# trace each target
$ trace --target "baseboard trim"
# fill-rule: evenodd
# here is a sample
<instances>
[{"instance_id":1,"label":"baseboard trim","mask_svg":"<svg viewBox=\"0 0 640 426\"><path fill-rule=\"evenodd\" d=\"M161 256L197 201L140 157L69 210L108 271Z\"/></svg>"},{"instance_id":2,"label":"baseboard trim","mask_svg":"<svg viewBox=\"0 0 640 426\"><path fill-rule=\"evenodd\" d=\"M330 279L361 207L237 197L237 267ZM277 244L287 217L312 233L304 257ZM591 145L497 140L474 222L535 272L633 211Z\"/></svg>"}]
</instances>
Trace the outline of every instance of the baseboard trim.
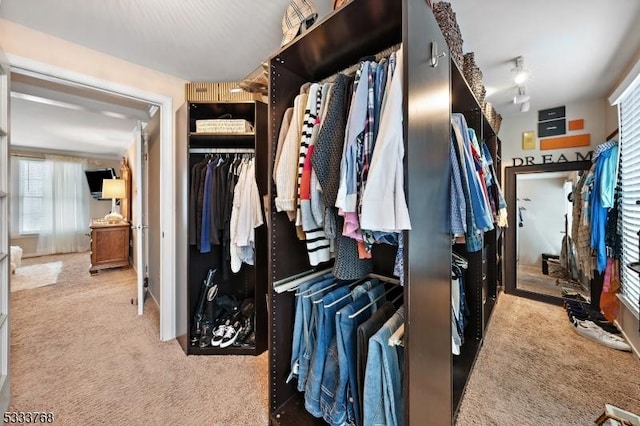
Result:
<instances>
[{"instance_id":1,"label":"baseboard trim","mask_svg":"<svg viewBox=\"0 0 640 426\"><path fill-rule=\"evenodd\" d=\"M623 328L618 322L617 320L613 320L615 325L622 334L624 337L626 341L630 346L632 349L632 353L635 355L636 359L640 361L640 350L634 346L631 340L626 333Z\"/></svg>"}]
</instances>

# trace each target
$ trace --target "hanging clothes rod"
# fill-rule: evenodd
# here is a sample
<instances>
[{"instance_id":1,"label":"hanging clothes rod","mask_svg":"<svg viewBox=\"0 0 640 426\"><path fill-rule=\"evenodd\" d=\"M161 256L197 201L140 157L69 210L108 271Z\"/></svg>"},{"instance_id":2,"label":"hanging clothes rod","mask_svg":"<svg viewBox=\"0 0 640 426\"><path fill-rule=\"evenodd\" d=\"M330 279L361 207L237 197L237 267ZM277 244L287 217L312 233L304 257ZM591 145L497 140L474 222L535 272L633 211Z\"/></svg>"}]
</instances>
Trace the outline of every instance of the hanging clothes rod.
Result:
<instances>
[{"instance_id":1,"label":"hanging clothes rod","mask_svg":"<svg viewBox=\"0 0 640 426\"><path fill-rule=\"evenodd\" d=\"M387 283L399 285L400 284L400 280L399 279L387 277L383 275L373 273L369 273L367 276L370 278L376 278Z\"/></svg>"},{"instance_id":2,"label":"hanging clothes rod","mask_svg":"<svg viewBox=\"0 0 640 426\"><path fill-rule=\"evenodd\" d=\"M188 153L197 154L220 153L247 153L251 154L255 153L255 148L190 148Z\"/></svg>"},{"instance_id":3,"label":"hanging clothes rod","mask_svg":"<svg viewBox=\"0 0 640 426\"><path fill-rule=\"evenodd\" d=\"M332 75L324 79L319 83L323 83L321 84L333 82L338 74L353 75L360 67L360 59L357 63L353 64L339 72ZM381 60L383 58L389 57L392 53L398 51L401 46L401 43L397 43L399 44L394 45L379 52L374 55L370 55L365 58L374 57L376 62Z\"/></svg>"},{"instance_id":4,"label":"hanging clothes rod","mask_svg":"<svg viewBox=\"0 0 640 426\"><path fill-rule=\"evenodd\" d=\"M314 278L319 277L332 272L332 268L328 268L318 271L314 271L312 272L306 271L278 281L274 282L274 291L279 294L288 291L292 290L296 288L301 284L309 280Z\"/></svg>"}]
</instances>

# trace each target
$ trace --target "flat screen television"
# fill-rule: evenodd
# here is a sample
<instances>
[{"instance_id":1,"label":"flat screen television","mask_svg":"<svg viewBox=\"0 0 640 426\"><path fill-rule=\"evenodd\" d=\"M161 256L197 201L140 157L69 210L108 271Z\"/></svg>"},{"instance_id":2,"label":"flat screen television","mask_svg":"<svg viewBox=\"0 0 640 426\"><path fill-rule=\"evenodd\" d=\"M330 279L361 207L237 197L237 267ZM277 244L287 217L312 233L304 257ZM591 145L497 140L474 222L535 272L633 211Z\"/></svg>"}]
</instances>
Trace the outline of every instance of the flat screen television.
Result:
<instances>
[{"instance_id":1,"label":"flat screen television","mask_svg":"<svg viewBox=\"0 0 640 426\"><path fill-rule=\"evenodd\" d=\"M112 179L117 177L114 168L104 168L100 169L84 170L91 195L94 199L101 200L106 200L102 196L102 187L103 179Z\"/></svg>"}]
</instances>

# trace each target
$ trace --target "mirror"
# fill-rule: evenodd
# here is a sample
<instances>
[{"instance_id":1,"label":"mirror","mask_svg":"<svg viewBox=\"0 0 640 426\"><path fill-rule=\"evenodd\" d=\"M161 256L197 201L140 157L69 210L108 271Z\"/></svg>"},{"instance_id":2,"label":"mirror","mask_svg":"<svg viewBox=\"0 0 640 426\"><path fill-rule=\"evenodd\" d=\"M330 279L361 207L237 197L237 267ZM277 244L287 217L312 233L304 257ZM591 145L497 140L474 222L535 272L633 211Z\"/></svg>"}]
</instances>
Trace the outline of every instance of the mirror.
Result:
<instances>
[{"instance_id":1,"label":"mirror","mask_svg":"<svg viewBox=\"0 0 640 426\"><path fill-rule=\"evenodd\" d=\"M505 171L507 203L509 207L509 226L506 231L505 240L505 292L561 305L563 291L574 292L589 296L590 281L589 276L582 271L584 265L579 260L576 248L577 228L573 226L574 218L573 191L592 165L591 161L581 161L514 167L507 167Z\"/></svg>"}]
</instances>

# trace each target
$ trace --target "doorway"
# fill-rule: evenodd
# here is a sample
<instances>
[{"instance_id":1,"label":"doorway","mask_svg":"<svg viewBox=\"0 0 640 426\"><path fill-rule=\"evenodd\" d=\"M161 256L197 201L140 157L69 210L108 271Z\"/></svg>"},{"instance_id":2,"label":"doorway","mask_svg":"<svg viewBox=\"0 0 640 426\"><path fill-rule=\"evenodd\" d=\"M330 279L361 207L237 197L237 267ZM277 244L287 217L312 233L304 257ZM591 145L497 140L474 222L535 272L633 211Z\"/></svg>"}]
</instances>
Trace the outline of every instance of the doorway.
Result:
<instances>
[{"instance_id":1,"label":"doorway","mask_svg":"<svg viewBox=\"0 0 640 426\"><path fill-rule=\"evenodd\" d=\"M85 169L110 169L115 177L123 178L123 163L126 170L131 169L132 187L121 204L121 209L132 201L131 212L127 216L132 229L117 239L125 257L133 260L134 269L138 272L138 290L132 288L131 299L139 303L138 313L142 315L143 292L139 289L146 289L147 261L139 253L145 253L143 235L149 231L144 214L146 157L142 135L142 122L149 123L152 111L158 120L161 109L159 105L82 85L35 72L21 69L12 69L12 97L13 117L12 150L18 145L20 151L38 152L29 156L36 159L47 157L47 161L82 162ZM89 222L93 224L112 210L108 202L103 199L99 193L95 200L85 192L84 175L71 181L78 187L86 211L72 230L75 234L82 235L89 230ZM77 247L65 251L80 251L80 247L89 247L81 240ZM17 176L14 169L14 178L22 180L23 175ZM96 229L93 225L91 234L95 241L94 233ZM150 231L156 233L161 232L158 227ZM95 256L97 246L95 243L92 251ZM126 223L118 228L129 228ZM133 235L130 241L125 235ZM15 194L23 194L16 189ZM24 215L21 208L20 219ZM154 299L160 300L160 294Z\"/></svg>"}]
</instances>

